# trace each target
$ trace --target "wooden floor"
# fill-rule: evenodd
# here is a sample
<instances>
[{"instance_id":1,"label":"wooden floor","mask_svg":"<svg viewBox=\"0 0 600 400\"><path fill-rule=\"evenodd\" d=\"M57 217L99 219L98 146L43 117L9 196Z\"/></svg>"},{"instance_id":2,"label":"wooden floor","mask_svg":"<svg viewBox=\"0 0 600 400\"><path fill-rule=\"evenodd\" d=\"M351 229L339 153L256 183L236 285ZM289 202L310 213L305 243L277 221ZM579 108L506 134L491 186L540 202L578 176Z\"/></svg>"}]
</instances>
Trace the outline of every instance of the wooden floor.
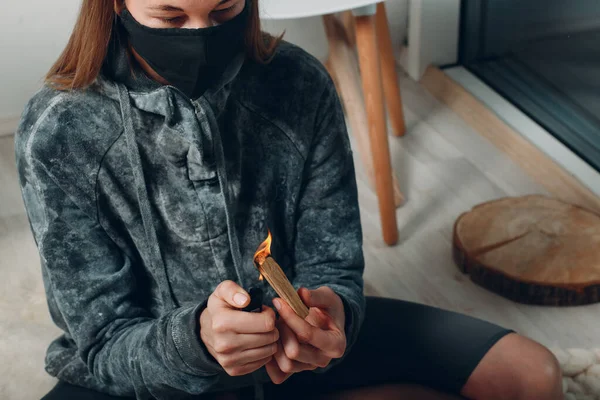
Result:
<instances>
[{"instance_id":1,"label":"wooden floor","mask_svg":"<svg viewBox=\"0 0 600 400\"><path fill-rule=\"evenodd\" d=\"M365 246L367 293L419 302L463 313L494 322L513 329L550 347L600 347L600 305L562 308L530 306L515 303L487 291L474 284L454 266L451 256L452 225L459 214L479 203L505 196L516 196L535 193L547 194L544 188L534 182L526 175L503 153L475 132L450 110L436 100L419 85L403 76L401 86L408 129L407 135L402 138L389 137L394 167L407 200L406 204L397 210L401 242L396 247L387 247L381 240L376 198L358 167L359 190Z\"/></svg>"},{"instance_id":2,"label":"wooden floor","mask_svg":"<svg viewBox=\"0 0 600 400\"><path fill-rule=\"evenodd\" d=\"M402 138L390 138L393 163L408 202L397 211L401 242L395 247L386 247L381 238L376 197L366 183L357 157L359 189L365 246L367 294L385 296L420 302L486 319L513 329L548 346L573 347L593 347L600 344L600 305L561 309L520 305L497 296L475 285L454 266L451 256L451 236L453 222L460 214L479 203L504 196L546 192L532 181L508 158L470 128L450 110L439 103L418 84L406 77L402 77L401 87L408 127L407 135ZM0 363L0 376L10 376L12 383L0 384L0 398L12 398L16 390L30 390L24 398L38 397L53 384L43 371L44 352L48 342L59 333L49 320L39 268L39 258L24 211L15 168L13 140L13 136L0 138L0 267L3 277L0 281L0 354L5 362Z\"/></svg>"}]
</instances>

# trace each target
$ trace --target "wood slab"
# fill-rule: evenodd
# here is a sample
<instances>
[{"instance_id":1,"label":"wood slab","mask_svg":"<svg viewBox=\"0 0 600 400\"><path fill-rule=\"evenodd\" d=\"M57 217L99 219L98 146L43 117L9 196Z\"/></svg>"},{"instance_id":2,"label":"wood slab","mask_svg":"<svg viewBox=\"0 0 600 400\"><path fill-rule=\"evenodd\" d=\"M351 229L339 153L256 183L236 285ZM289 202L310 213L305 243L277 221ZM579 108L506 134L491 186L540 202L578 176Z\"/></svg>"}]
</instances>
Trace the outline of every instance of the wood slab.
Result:
<instances>
[{"instance_id":1,"label":"wood slab","mask_svg":"<svg viewBox=\"0 0 600 400\"><path fill-rule=\"evenodd\" d=\"M453 252L454 261L463 272L469 274L473 281L489 290L515 301L528 304L562 306L595 303L600 301L600 215L578 206L543 196L530 196L505 198L481 204L460 216L454 225Z\"/></svg>"}]
</instances>

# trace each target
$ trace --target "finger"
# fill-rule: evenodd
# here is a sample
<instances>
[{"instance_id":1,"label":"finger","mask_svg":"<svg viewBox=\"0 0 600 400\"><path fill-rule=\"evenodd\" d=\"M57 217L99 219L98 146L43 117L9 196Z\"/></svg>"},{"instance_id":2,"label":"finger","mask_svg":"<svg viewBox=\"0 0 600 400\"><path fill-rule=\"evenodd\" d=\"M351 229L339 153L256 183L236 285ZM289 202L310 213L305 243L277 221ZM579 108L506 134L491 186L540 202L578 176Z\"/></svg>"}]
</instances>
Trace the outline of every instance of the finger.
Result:
<instances>
[{"instance_id":1,"label":"finger","mask_svg":"<svg viewBox=\"0 0 600 400\"><path fill-rule=\"evenodd\" d=\"M312 370L316 369L316 366L311 365L292 360L287 357L280 342L278 342L278 350L273 357L277 363L278 367L283 373L290 374L307 370Z\"/></svg>"},{"instance_id":2,"label":"finger","mask_svg":"<svg viewBox=\"0 0 600 400\"><path fill-rule=\"evenodd\" d=\"M327 366L331 360L331 358L326 356L323 352L309 344L300 344L296 338L295 334L291 330L285 323L279 324L281 334L281 341L285 354L289 359L310 365L321 367Z\"/></svg>"},{"instance_id":3,"label":"finger","mask_svg":"<svg viewBox=\"0 0 600 400\"><path fill-rule=\"evenodd\" d=\"M224 368L232 368L236 366L252 363L256 361L261 360L274 355L278 348L276 343L258 348L245 350L241 352L237 352L233 354L222 355L218 361Z\"/></svg>"},{"instance_id":4,"label":"finger","mask_svg":"<svg viewBox=\"0 0 600 400\"><path fill-rule=\"evenodd\" d=\"M308 289L304 287L300 287L297 292L301 299L305 304L307 307L311 307L311 291Z\"/></svg>"},{"instance_id":5,"label":"finger","mask_svg":"<svg viewBox=\"0 0 600 400\"><path fill-rule=\"evenodd\" d=\"M259 313L244 312L239 310L223 309L216 311L212 319L212 330L217 333L221 333L234 332L242 334L252 334L272 332L275 328L275 322L276 320L274 311L268 307L263 307L263 311Z\"/></svg>"},{"instance_id":6,"label":"finger","mask_svg":"<svg viewBox=\"0 0 600 400\"><path fill-rule=\"evenodd\" d=\"M236 283L230 280L227 280L220 283L214 291L213 293L216 298L222 302L234 308L243 308L249 304L250 298L247 292Z\"/></svg>"},{"instance_id":7,"label":"finger","mask_svg":"<svg viewBox=\"0 0 600 400\"><path fill-rule=\"evenodd\" d=\"M284 373L279 367L274 357L265 366L266 370L271 380L275 384L281 384L290 377L293 373Z\"/></svg>"},{"instance_id":8,"label":"finger","mask_svg":"<svg viewBox=\"0 0 600 400\"><path fill-rule=\"evenodd\" d=\"M343 332L336 329L326 331L313 326L296 314L286 302L278 298L272 300L278 309L280 316L296 335L300 343L308 343L325 352L326 355L336 358L338 358L337 354L341 351L343 355L342 346L345 350L345 338Z\"/></svg>"},{"instance_id":9,"label":"finger","mask_svg":"<svg viewBox=\"0 0 600 400\"><path fill-rule=\"evenodd\" d=\"M304 319L309 323L315 327L326 330L331 329L332 324L334 324L332 317L324 311L320 309L312 306L309 310L309 315ZM337 328L337 325L334 326Z\"/></svg>"},{"instance_id":10,"label":"finger","mask_svg":"<svg viewBox=\"0 0 600 400\"><path fill-rule=\"evenodd\" d=\"M339 296L328 287L324 286L314 290L310 290L306 288L300 288L298 292L301 298L309 308L317 310L312 314L312 318L315 322L315 326L325 329L329 328L331 324L336 323L337 328L342 328L344 324L343 321L345 317L344 312L344 307Z\"/></svg>"},{"instance_id":11,"label":"finger","mask_svg":"<svg viewBox=\"0 0 600 400\"><path fill-rule=\"evenodd\" d=\"M311 307L309 306L310 296L310 291L306 288L300 287L297 292L301 299L309 309L309 315L304 319L310 323L314 326L323 328L323 329L327 327L327 321L323 318L324 314L319 308Z\"/></svg>"},{"instance_id":12,"label":"finger","mask_svg":"<svg viewBox=\"0 0 600 400\"><path fill-rule=\"evenodd\" d=\"M231 376L240 376L249 374L261 368L271 361L273 357L270 356L263 359L259 360L243 365L236 366L231 368L225 368L226 372Z\"/></svg>"},{"instance_id":13,"label":"finger","mask_svg":"<svg viewBox=\"0 0 600 400\"><path fill-rule=\"evenodd\" d=\"M236 352L265 346L276 343L279 339L279 331L276 327L272 332L256 334L239 334L232 332L228 334L221 335L211 343L212 347L220 354L230 354Z\"/></svg>"},{"instance_id":14,"label":"finger","mask_svg":"<svg viewBox=\"0 0 600 400\"><path fill-rule=\"evenodd\" d=\"M335 293L329 288L325 286L322 286L314 290L310 290L306 288L300 288L302 299L306 302L308 307L316 307L327 310L331 308L336 302Z\"/></svg>"},{"instance_id":15,"label":"finger","mask_svg":"<svg viewBox=\"0 0 600 400\"><path fill-rule=\"evenodd\" d=\"M340 297L329 287L322 286L314 290L309 290L305 288L301 288L304 294L303 301L305 301L308 307L316 307L326 311L336 317L339 312L343 310L343 304Z\"/></svg>"}]
</instances>

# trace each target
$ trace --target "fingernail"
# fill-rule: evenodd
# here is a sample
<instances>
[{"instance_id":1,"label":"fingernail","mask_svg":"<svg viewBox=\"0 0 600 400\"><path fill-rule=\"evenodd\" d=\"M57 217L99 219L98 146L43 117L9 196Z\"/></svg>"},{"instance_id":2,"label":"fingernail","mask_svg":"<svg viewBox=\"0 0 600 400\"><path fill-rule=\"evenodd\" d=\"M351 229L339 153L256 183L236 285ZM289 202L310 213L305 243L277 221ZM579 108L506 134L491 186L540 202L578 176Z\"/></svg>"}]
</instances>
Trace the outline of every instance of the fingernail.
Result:
<instances>
[{"instance_id":1,"label":"fingernail","mask_svg":"<svg viewBox=\"0 0 600 400\"><path fill-rule=\"evenodd\" d=\"M280 300L274 299L273 298L273 303L278 311L279 310L281 309L281 305L279 301Z\"/></svg>"},{"instance_id":2,"label":"fingernail","mask_svg":"<svg viewBox=\"0 0 600 400\"><path fill-rule=\"evenodd\" d=\"M234 295L234 300L238 305L243 306L246 302L248 298L247 296L241 293L238 293Z\"/></svg>"}]
</instances>

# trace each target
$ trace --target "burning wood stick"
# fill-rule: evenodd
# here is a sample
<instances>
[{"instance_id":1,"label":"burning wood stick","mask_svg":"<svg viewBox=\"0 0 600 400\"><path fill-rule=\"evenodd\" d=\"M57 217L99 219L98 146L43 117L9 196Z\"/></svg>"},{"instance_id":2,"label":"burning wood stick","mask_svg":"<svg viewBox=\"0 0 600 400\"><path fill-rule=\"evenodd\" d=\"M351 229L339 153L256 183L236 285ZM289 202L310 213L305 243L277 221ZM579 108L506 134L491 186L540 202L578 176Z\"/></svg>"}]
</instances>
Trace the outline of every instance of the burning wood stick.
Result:
<instances>
[{"instance_id":1,"label":"burning wood stick","mask_svg":"<svg viewBox=\"0 0 600 400\"><path fill-rule=\"evenodd\" d=\"M266 279L269 284L281 298L287 302L297 315L304 319L308 316L309 311L284 273L281 268L271 256L270 248L272 239L270 231L267 238L260 246L254 256L254 263L259 271L260 275Z\"/></svg>"}]
</instances>

